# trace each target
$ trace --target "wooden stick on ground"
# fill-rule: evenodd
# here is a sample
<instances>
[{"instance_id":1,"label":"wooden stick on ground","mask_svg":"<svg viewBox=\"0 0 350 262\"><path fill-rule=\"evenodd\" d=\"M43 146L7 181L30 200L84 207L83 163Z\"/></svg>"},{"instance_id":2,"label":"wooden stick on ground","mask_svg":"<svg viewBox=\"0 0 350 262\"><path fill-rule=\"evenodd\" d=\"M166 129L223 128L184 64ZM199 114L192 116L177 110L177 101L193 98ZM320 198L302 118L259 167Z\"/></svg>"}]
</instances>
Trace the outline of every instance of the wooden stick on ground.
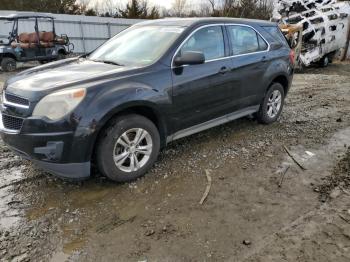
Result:
<instances>
[{"instance_id":1,"label":"wooden stick on ground","mask_svg":"<svg viewBox=\"0 0 350 262\"><path fill-rule=\"evenodd\" d=\"M350 220L344 217L343 215L339 214L339 217L346 222L350 224Z\"/></svg>"},{"instance_id":2,"label":"wooden stick on ground","mask_svg":"<svg viewBox=\"0 0 350 262\"><path fill-rule=\"evenodd\" d=\"M298 166L303 170L307 170L307 168L306 168L297 160L295 158L292 154L288 149L286 146L283 146L285 150L287 153Z\"/></svg>"},{"instance_id":3,"label":"wooden stick on ground","mask_svg":"<svg viewBox=\"0 0 350 262\"><path fill-rule=\"evenodd\" d=\"M207 185L204 193L199 203L201 205L203 204L207 197L209 193L211 186L212 182L212 178L211 178L209 170L206 169L205 171L207 179Z\"/></svg>"},{"instance_id":4,"label":"wooden stick on ground","mask_svg":"<svg viewBox=\"0 0 350 262\"><path fill-rule=\"evenodd\" d=\"M285 175L289 169L290 167L291 166L287 166L283 172L281 173L281 177L279 183L278 182L278 187L281 187L284 180Z\"/></svg>"}]
</instances>

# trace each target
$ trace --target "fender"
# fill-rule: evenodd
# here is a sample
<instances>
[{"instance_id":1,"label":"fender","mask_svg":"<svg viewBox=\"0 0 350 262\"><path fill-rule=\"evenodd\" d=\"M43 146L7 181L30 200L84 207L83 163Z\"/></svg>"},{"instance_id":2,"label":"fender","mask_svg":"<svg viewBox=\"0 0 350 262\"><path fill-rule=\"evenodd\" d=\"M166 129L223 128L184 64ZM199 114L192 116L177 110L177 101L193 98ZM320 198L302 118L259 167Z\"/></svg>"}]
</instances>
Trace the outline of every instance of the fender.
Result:
<instances>
[{"instance_id":1,"label":"fender","mask_svg":"<svg viewBox=\"0 0 350 262\"><path fill-rule=\"evenodd\" d=\"M0 54L0 60L5 57L10 57L16 60L17 60L16 54L13 49L7 46L1 46L2 52Z\"/></svg>"},{"instance_id":2,"label":"fender","mask_svg":"<svg viewBox=\"0 0 350 262\"><path fill-rule=\"evenodd\" d=\"M291 79L293 70L292 71L288 56L284 60L280 59L272 61L266 70L263 78L265 81L264 85L265 87L264 93L266 93L269 87L273 81L275 79L282 76L286 78L287 82L287 86L284 86L287 92L291 83Z\"/></svg>"},{"instance_id":3,"label":"fender","mask_svg":"<svg viewBox=\"0 0 350 262\"><path fill-rule=\"evenodd\" d=\"M168 92L158 90L141 83L130 82L126 82L113 88L101 88L104 89L94 96L90 97L85 105L83 104L77 114L81 116L81 119L77 128L75 135L86 141L85 155L87 160L92 155L95 143L101 131L116 114L123 112L127 112L128 109L145 108L149 109L156 115L157 123L161 137L161 143L164 144L167 133L167 124L165 118L164 118L171 102L171 97L166 94ZM89 114L84 114L84 112L89 112ZM153 100L158 97L157 101Z\"/></svg>"},{"instance_id":4,"label":"fender","mask_svg":"<svg viewBox=\"0 0 350 262\"><path fill-rule=\"evenodd\" d=\"M67 53L66 49L62 46L59 46L57 49L57 53L59 53L61 51L63 51L66 55Z\"/></svg>"},{"instance_id":5,"label":"fender","mask_svg":"<svg viewBox=\"0 0 350 262\"><path fill-rule=\"evenodd\" d=\"M159 111L158 106L154 103L150 101L138 100L132 100L134 101L130 101L123 103L123 104L110 109L107 113L106 112L102 118L97 122L99 123L96 128L95 132L99 133L101 130L108 122L110 120L116 115L122 112L123 112L127 113L129 108L132 113L131 109L134 108L141 108L141 107L150 109L153 113L154 112L160 125L161 131L162 129L165 134L166 132L166 126L164 118L164 115Z\"/></svg>"}]
</instances>

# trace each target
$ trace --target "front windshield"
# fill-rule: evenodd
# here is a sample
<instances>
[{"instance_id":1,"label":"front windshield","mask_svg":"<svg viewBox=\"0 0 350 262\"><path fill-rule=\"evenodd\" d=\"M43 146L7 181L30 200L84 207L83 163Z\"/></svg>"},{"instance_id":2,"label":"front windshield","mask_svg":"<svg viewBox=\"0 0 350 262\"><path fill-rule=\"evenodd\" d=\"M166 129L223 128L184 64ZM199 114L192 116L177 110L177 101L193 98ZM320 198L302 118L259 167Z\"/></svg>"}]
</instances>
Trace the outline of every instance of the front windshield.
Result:
<instances>
[{"instance_id":1,"label":"front windshield","mask_svg":"<svg viewBox=\"0 0 350 262\"><path fill-rule=\"evenodd\" d=\"M112 63L120 65L145 66L153 63L161 57L182 32L185 28L174 26L136 26L124 31L108 41L89 55L89 59L96 61Z\"/></svg>"}]
</instances>

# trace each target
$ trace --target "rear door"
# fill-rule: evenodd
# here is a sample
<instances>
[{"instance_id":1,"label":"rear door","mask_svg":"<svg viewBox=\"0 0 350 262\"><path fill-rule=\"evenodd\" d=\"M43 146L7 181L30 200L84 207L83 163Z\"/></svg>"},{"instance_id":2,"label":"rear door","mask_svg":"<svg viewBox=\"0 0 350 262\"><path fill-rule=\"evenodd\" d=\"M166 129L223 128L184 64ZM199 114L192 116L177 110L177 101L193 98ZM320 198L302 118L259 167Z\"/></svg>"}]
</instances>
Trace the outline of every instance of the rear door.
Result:
<instances>
[{"instance_id":1,"label":"rear door","mask_svg":"<svg viewBox=\"0 0 350 262\"><path fill-rule=\"evenodd\" d=\"M237 86L238 86L242 93L240 104L241 108L245 108L251 106L259 105L265 89L263 82L263 76L270 62L270 58L268 54L269 46L266 40L252 27L245 25L226 25L226 27L230 44L231 64L234 73L233 77Z\"/></svg>"},{"instance_id":2,"label":"rear door","mask_svg":"<svg viewBox=\"0 0 350 262\"><path fill-rule=\"evenodd\" d=\"M174 117L177 123L176 128L178 130L193 126L218 117L232 111L232 103L231 66L231 62L228 56L227 44L225 44L224 29L223 25L210 25L199 28L188 37L180 47L175 57L185 51L198 51L203 52L206 60L204 64L194 65L187 65L172 68Z\"/></svg>"}]
</instances>

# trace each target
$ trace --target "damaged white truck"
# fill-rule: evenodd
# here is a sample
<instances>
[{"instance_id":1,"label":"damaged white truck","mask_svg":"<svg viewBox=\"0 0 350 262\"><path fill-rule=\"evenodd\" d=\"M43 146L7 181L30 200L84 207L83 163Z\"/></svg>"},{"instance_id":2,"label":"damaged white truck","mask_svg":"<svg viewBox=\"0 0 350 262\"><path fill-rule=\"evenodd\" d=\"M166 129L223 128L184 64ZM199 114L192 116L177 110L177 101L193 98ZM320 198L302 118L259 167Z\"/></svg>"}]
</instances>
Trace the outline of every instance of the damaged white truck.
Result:
<instances>
[{"instance_id":1,"label":"damaged white truck","mask_svg":"<svg viewBox=\"0 0 350 262\"><path fill-rule=\"evenodd\" d=\"M348 3L331 0L276 0L274 4L274 8L272 20L278 22L282 25L293 25L302 27L302 42L301 51L296 65L301 68L309 66L316 63L322 66L327 66L332 60L339 50L345 47L348 40L349 24L348 16L350 12L350 7Z\"/></svg>"}]
</instances>

